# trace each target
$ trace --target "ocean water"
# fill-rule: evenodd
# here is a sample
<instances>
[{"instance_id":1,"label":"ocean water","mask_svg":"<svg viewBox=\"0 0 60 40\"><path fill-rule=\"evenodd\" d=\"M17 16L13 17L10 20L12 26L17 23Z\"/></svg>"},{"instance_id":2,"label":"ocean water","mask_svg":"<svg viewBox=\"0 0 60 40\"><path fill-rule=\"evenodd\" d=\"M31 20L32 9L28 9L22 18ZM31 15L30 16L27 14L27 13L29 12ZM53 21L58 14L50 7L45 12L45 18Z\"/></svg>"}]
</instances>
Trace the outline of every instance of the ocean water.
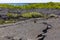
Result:
<instances>
[{"instance_id":1,"label":"ocean water","mask_svg":"<svg viewBox=\"0 0 60 40\"><path fill-rule=\"evenodd\" d=\"M9 5L20 6L24 5L28 5L28 3L8 3Z\"/></svg>"}]
</instances>

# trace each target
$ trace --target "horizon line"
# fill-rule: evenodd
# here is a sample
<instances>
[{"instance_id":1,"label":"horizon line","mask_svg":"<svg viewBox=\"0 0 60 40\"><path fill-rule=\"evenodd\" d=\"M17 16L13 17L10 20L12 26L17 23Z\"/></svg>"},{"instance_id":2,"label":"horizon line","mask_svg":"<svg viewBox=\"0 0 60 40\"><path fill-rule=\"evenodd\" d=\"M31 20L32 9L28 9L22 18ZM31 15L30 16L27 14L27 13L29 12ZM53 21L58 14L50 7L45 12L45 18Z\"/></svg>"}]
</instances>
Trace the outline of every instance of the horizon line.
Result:
<instances>
[{"instance_id":1,"label":"horizon line","mask_svg":"<svg viewBox=\"0 0 60 40\"><path fill-rule=\"evenodd\" d=\"M47 2L9 2L10 3L49 3ZM0 4L5 4L2 2L0 2ZM60 2L55 2L53 3L58 3ZM50 2L54 2L53 1L48 1ZM7 2L5 2L5 3L9 3Z\"/></svg>"}]
</instances>

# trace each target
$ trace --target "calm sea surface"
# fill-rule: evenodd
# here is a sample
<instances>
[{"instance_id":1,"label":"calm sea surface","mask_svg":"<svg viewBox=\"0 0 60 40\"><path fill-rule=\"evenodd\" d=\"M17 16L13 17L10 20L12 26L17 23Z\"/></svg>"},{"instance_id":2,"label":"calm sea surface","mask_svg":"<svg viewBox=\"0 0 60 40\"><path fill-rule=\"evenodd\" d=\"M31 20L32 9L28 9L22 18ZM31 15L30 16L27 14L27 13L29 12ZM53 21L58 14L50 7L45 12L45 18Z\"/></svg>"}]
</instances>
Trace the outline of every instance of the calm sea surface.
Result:
<instances>
[{"instance_id":1,"label":"calm sea surface","mask_svg":"<svg viewBox=\"0 0 60 40\"><path fill-rule=\"evenodd\" d=\"M9 3L9 5L20 6L24 5L28 5L28 3Z\"/></svg>"}]
</instances>

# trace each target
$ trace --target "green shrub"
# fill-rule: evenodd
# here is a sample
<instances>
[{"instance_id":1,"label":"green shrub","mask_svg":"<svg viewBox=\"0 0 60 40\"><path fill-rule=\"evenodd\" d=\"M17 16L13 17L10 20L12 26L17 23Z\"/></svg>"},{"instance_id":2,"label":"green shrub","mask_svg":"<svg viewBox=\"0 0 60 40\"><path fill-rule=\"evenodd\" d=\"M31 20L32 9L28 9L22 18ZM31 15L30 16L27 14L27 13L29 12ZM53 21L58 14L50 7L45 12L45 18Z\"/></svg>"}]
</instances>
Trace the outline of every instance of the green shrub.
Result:
<instances>
[{"instance_id":1,"label":"green shrub","mask_svg":"<svg viewBox=\"0 0 60 40\"><path fill-rule=\"evenodd\" d=\"M26 18L31 18L32 17L31 13L25 13L20 15L23 17Z\"/></svg>"},{"instance_id":2,"label":"green shrub","mask_svg":"<svg viewBox=\"0 0 60 40\"><path fill-rule=\"evenodd\" d=\"M11 15L13 14L9 13L6 15L11 18L13 16Z\"/></svg>"},{"instance_id":3,"label":"green shrub","mask_svg":"<svg viewBox=\"0 0 60 40\"><path fill-rule=\"evenodd\" d=\"M21 14L22 17L27 18L34 18L38 17L42 17L44 16L40 13L34 12L28 12L30 13L25 13Z\"/></svg>"},{"instance_id":4,"label":"green shrub","mask_svg":"<svg viewBox=\"0 0 60 40\"><path fill-rule=\"evenodd\" d=\"M55 17L53 18L59 17L57 16L59 15L51 14L47 17L51 18Z\"/></svg>"},{"instance_id":5,"label":"green shrub","mask_svg":"<svg viewBox=\"0 0 60 40\"><path fill-rule=\"evenodd\" d=\"M0 24L4 24L6 22L4 20L0 19Z\"/></svg>"},{"instance_id":6,"label":"green shrub","mask_svg":"<svg viewBox=\"0 0 60 40\"><path fill-rule=\"evenodd\" d=\"M9 13L6 15L10 18L14 18L18 17L18 14L10 13Z\"/></svg>"},{"instance_id":7,"label":"green shrub","mask_svg":"<svg viewBox=\"0 0 60 40\"><path fill-rule=\"evenodd\" d=\"M31 13L33 18L42 17L43 17L43 14L35 12L33 12Z\"/></svg>"},{"instance_id":8,"label":"green shrub","mask_svg":"<svg viewBox=\"0 0 60 40\"><path fill-rule=\"evenodd\" d=\"M4 22L6 23L5 24L11 23L15 23L15 21L12 21L8 20Z\"/></svg>"}]
</instances>

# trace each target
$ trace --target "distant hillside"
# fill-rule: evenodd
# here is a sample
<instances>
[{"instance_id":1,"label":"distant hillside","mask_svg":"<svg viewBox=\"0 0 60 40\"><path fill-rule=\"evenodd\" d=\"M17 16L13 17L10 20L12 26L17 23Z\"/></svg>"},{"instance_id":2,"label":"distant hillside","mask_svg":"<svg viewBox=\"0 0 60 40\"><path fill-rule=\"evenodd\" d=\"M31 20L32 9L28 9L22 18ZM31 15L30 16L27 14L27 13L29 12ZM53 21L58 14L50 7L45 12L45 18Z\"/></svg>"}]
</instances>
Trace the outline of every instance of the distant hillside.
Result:
<instances>
[{"instance_id":1,"label":"distant hillside","mask_svg":"<svg viewBox=\"0 0 60 40\"><path fill-rule=\"evenodd\" d=\"M10 4L12 5L8 4L0 4L1 9L2 8L6 8L15 9L29 9L42 8L51 8L60 9L60 3L48 2L50 3L26 3L29 5L22 4L16 3L18 4ZM16 5L16 6L15 7L15 5ZM22 6L21 7L21 5L22 5Z\"/></svg>"}]
</instances>

